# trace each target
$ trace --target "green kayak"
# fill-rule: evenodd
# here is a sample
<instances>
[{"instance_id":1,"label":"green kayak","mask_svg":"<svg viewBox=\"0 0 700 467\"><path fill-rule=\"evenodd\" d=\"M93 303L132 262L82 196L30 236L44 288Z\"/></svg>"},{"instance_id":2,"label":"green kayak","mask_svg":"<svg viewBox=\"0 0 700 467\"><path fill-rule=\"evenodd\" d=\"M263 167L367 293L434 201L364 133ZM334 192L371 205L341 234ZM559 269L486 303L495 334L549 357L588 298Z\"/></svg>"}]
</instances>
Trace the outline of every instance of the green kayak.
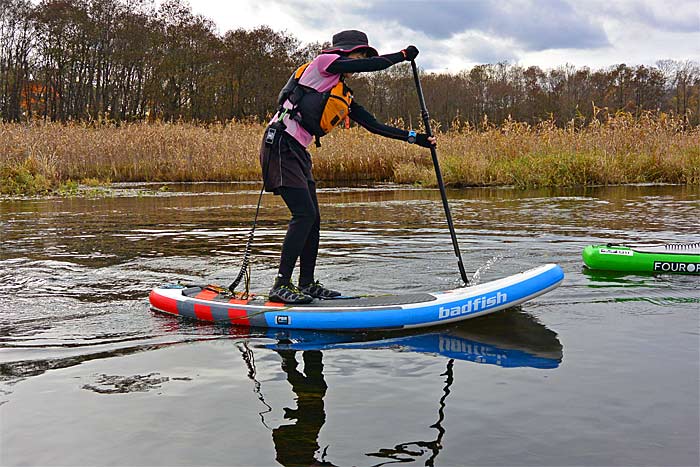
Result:
<instances>
[{"instance_id":1,"label":"green kayak","mask_svg":"<svg viewBox=\"0 0 700 467\"><path fill-rule=\"evenodd\" d=\"M656 245L619 245L615 244L597 245L590 245L584 248L582 255L584 263L589 269L615 271L665 273L696 274L700 275L700 242L696 243L676 243Z\"/></svg>"}]
</instances>

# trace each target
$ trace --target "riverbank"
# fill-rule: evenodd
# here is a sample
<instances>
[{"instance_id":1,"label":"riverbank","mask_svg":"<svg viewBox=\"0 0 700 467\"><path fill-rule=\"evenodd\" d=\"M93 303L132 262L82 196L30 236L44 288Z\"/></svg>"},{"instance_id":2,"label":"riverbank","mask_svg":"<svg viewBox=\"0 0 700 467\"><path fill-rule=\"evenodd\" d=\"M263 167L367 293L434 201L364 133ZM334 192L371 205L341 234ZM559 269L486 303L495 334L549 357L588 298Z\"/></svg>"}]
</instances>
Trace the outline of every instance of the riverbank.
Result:
<instances>
[{"instance_id":1,"label":"riverbank","mask_svg":"<svg viewBox=\"0 0 700 467\"><path fill-rule=\"evenodd\" d=\"M651 183L700 184L700 129L683 130L682 121L665 115L646 115L639 119L622 113L602 123L595 122L582 128L557 128L550 121L535 126L514 122L477 129L458 125L438 134L440 162L446 184L453 186L493 186L540 187ZM0 123L0 192L7 194L40 194L59 191L78 183L94 185L131 181L162 182L207 181L259 181L258 150L264 126L256 122L234 122L205 125L186 123L141 122L117 125L64 124L35 122L30 124ZM393 182L434 186L436 182L429 152L425 149L373 135L360 128L337 130L323 138L321 148L310 147L316 179L335 182Z\"/></svg>"}]
</instances>

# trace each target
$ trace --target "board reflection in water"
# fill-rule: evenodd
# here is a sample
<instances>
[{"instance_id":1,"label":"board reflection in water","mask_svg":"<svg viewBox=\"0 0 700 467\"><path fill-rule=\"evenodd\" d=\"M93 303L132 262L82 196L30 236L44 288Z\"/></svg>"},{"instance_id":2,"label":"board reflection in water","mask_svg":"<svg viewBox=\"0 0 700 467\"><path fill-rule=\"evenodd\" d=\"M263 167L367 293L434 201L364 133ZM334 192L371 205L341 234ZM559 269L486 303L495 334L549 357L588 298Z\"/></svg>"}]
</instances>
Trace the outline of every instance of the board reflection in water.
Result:
<instances>
[{"instance_id":1,"label":"board reflection in water","mask_svg":"<svg viewBox=\"0 0 700 467\"><path fill-rule=\"evenodd\" d=\"M445 371L437 376L442 380L442 395L436 403L438 420L424 420L425 424L436 431L435 439L412 441L364 454L373 458L384 458L388 460L374 465L383 465L388 462L407 462L428 456L424 465L433 465L442 447L441 441L446 431L442 422L449 415L448 398L454 378L454 361L461 360L480 364L497 365L505 368L526 367L545 369L557 368L562 360L563 352L557 335L528 314L515 310L499 313L457 326L438 329L427 332L385 336L374 333L353 334L349 333L330 333L307 331L267 331L267 336L275 338L276 342L257 347L274 350L281 358L281 367L294 395L296 407L284 407L284 419L291 421L271 429L277 461L284 466L302 465L333 466L326 459L330 446L320 446L317 438L326 420L324 400L328 387L323 372L323 351L339 349L354 350L392 349L399 352L417 352L445 358ZM273 409L264 398L260 382L256 378L254 351L246 345L238 345L249 371L248 376L255 384L255 392L268 410L261 412L261 421L265 424L265 413ZM304 365L301 371L298 353Z\"/></svg>"},{"instance_id":2,"label":"board reflection in water","mask_svg":"<svg viewBox=\"0 0 700 467\"><path fill-rule=\"evenodd\" d=\"M269 331L268 335L276 338L279 342L265 346L274 349L282 348L296 350L352 349L393 349L439 355L450 358L507 367L557 368L562 359L562 347L555 333L541 324L533 317L514 308L508 311L482 317L471 322L449 327L443 327L427 331L383 334L379 333L360 333L356 334L307 331L297 330Z\"/></svg>"}]
</instances>

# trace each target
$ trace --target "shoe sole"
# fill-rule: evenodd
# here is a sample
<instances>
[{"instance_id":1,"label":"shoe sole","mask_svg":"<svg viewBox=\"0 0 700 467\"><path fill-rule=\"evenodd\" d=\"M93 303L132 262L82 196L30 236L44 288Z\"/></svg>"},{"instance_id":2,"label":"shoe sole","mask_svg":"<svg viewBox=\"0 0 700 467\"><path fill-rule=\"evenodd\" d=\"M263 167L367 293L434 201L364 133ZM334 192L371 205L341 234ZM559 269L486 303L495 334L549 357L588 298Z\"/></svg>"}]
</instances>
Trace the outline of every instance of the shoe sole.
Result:
<instances>
[{"instance_id":1,"label":"shoe sole","mask_svg":"<svg viewBox=\"0 0 700 467\"><path fill-rule=\"evenodd\" d=\"M293 305L309 304L309 303L313 302L314 298L312 296L310 300L305 299L303 300L292 301L288 301L280 297L276 296L270 296L269 295L268 300L272 302Z\"/></svg>"}]
</instances>

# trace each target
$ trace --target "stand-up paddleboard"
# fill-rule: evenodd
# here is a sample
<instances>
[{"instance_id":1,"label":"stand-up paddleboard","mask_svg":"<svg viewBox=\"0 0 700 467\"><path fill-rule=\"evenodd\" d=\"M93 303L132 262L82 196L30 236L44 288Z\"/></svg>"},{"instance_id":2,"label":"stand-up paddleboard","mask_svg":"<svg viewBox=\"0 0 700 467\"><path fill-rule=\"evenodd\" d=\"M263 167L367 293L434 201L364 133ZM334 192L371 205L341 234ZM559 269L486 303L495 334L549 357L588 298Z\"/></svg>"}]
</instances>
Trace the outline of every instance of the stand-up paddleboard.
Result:
<instances>
[{"instance_id":1,"label":"stand-up paddleboard","mask_svg":"<svg viewBox=\"0 0 700 467\"><path fill-rule=\"evenodd\" d=\"M584 263L589 269L600 270L631 272L671 273L690 274L700 274L700 242L698 243L676 243L656 245L620 245L616 244L596 245L590 245L584 248L582 255Z\"/></svg>"},{"instance_id":2,"label":"stand-up paddleboard","mask_svg":"<svg viewBox=\"0 0 700 467\"><path fill-rule=\"evenodd\" d=\"M555 264L548 264L521 273L478 285L441 292L325 300L317 300L307 305L290 305L266 301L260 297L242 300L222 290L205 287L166 286L152 290L149 299L153 310L198 320L242 326L295 329L326 330L366 330L418 328L456 322L488 314L518 305L557 287L565 277L561 267Z\"/></svg>"},{"instance_id":3,"label":"stand-up paddleboard","mask_svg":"<svg viewBox=\"0 0 700 467\"><path fill-rule=\"evenodd\" d=\"M309 304L294 306L257 299L244 299L231 293L247 273L252 241L263 191L261 190L255 217L245 250L244 257L238 276L228 288L171 286L154 289L149 296L152 308L158 311L200 320L244 326L275 328L318 330L348 330L411 329L456 322L488 314L520 304L557 287L565 277L559 265L549 264L501 279L478 285L443 292L340 299L321 301L317 300ZM435 144L430 150L453 247L463 284L470 285L463 263L441 174ZM429 137L433 136L415 61L411 63L426 132Z\"/></svg>"}]
</instances>

